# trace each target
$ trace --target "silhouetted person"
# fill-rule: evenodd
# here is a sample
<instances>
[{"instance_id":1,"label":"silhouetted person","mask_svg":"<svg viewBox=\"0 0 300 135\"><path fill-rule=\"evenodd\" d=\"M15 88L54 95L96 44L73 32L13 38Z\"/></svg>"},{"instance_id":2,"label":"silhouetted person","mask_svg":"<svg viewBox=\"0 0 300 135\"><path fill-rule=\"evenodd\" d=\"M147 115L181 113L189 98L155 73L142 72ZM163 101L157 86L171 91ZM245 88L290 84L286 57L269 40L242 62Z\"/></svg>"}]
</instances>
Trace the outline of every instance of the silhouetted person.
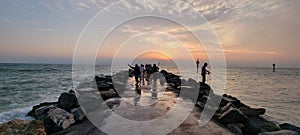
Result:
<instances>
[{"instance_id":1,"label":"silhouetted person","mask_svg":"<svg viewBox=\"0 0 300 135\"><path fill-rule=\"evenodd\" d=\"M276 66L274 62L272 66L273 66L273 72L275 72L275 66Z\"/></svg>"},{"instance_id":2,"label":"silhouetted person","mask_svg":"<svg viewBox=\"0 0 300 135\"><path fill-rule=\"evenodd\" d=\"M152 79L156 82L158 78L157 75L158 74L154 74L158 72L159 72L159 68L160 67L156 66L156 64L153 64L152 71L153 77L152 75L153 78ZM150 82L152 81L151 79Z\"/></svg>"},{"instance_id":3,"label":"silhouetted person","mask_svg":"<svg viewBox=\"0 0 300 135\"><path fill-rule=\"evenodd\" d=\"M135 78L136 86L138 86L139 80L140 76L141 78L141 73L140 68L136 63L134 68L133 66L132 68L132 66L128 64L128 66L134 70L134 74Z\"/></svg>"},{"instance_id":4,"label":"silhouetted person","mask_svg":"<svg viewBox=\"0 0 300 135\"><path fill-rule=\"evenodd\" d=\"M152 71L154 73L159 71L158 65L157 67L156 64L153 64Z\"/></svg>"},{"instance_id":5,"label":"silhouetted person","mask_svg":"<svg viewBox=\"0 0 300 135\"><path fill-rule=\"evenodd\" d=\"M207 63L203 63L205 64L202 66L201 76L202 74L202 83L205 84L206 80L206 74L210 74L210 70L209 72L206 68L208 64Z\"/></svg>"},{"instance_id":6,"label":"silhouetted person","mask_svg":"<svg viewBox=\"0 0 300 135\"><path fill-rule=\"evenodd\" d=\"M149 79L151 74L152 74L152 65L150 64L146 64L145 68L146 66L146 80L149 84L150 83Z\"/></svg>"},{"instance_id":7,"label":"silhouetted person","mask_svg":"<svg viewBox=\"0 0 300 135\"><path fill-rule=\"evenodd\" d=\"M196 64L197 74L198 72L200 62L198 58L197 59Z\"/></svg>"},{"instance_id":8,"label":"silhouetted person","mask_svg":"<svg viewBox=\"0 0 300 135\"><path fill-rule=\"evenodd\" d=\"M143 64L141 64L140 67L141 75L140 80L143 85L144 85L144 81L145 73L146 72L145 68Z\"/></svg>"}]
</instances>

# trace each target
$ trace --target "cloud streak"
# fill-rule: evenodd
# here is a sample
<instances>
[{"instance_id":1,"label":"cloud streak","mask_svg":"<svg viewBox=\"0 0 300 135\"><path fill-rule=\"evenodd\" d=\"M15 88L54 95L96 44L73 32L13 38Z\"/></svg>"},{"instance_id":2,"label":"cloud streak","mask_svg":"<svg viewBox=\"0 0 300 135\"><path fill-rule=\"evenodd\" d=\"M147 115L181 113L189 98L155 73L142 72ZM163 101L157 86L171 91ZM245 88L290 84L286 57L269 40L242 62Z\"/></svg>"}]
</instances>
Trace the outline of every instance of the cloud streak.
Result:
<instances>
[{"instance_id":1,"label":"cloud streak","mask_svg":"<svg viewBox=\"0 0 300 135\"><path fill-rule=\"evenodd\" d=\"M33 31L42 32L53 32L58 31L56 29L48 28L37 28L33 29Z\"/></svg>"}]
</instances>

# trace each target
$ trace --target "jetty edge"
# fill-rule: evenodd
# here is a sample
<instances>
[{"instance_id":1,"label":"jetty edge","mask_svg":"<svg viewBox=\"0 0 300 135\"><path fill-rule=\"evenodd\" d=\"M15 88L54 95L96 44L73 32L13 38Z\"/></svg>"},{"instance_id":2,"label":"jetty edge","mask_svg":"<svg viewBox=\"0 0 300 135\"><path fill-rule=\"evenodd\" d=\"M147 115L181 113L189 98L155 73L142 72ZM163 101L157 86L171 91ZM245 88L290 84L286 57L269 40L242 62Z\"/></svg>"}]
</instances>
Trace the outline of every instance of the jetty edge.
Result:
<instances>
[{"instance_id":1,"label":"jetty edge","mask_svg":"<svg viewBox=\"0 0 300 135\"><path fill-rule=\"evenodd\" d=\"M172 91L175 95L179 95L181 87L199 88L198 98L193 111L190 115L189 118L173 131L169 134L183 134L187 133L192 134L226 134L249 135L256 134L260 135L279 134L300 135L300 128L296 126L287 123L279 124L268 120L260 116L265 114L266 109L262 108L253 108L243 103L237 98L227 94L221 95L214 94L210 86L197 81L191 78L187 80L183 79L179 76L161 69L160 73L165 77L167 85L167 90ZM30 121L16 119L0 125L0 134L105 134L91 123L86 117L80 107L77 99L78 95L75 91L71 90L69 92L65 92L60 95L57 102L46 102L33 106L32 110L28 112L28 116L33 116L36 120ZM120 104L120 97L112 81L113 76L95 76L95 81L97 88L101 95L106 105L111 108ZM209 108L217 107L218 108L211 121L207 126L212 126L211 129L200 128L196 121L198 120L205 105ZM118 78L128 80L128 76L127 72L120 72L115 74ZM219 103L215 103L218 101L222 101ZM209 97L209 94L214 95Z\"/></svg>"}]
</instances>

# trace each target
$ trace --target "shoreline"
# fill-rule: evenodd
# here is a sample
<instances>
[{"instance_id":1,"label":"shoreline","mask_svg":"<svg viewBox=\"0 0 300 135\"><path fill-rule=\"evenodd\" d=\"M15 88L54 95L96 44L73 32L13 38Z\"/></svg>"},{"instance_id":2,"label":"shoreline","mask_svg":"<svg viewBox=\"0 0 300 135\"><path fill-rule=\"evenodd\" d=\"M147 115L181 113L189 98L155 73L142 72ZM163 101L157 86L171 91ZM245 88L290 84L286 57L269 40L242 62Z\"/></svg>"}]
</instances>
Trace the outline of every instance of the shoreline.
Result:
<instances>
[{"instance_id":1,"label":"shoreline","mask_svg":"<svg viewBox=\"0 0 300 135\"><path fill-rule=\"evenodd\" d=\"M243 114L246 111L239 111L240 107L235 107L239 105L243 107L248 107L252 109L252 113L254 121L255 122L262 120L262 121L267 123L273 126L274 129L269 130L274 132L283 130L288 128L283 128L273 122L272 122L260 117L259 115L263 115L266 111L261 108L252 108L244 104L239 100L229 95L213 95L222 99L221 103L222 105L218 105L219 109L219 114L215 114L214 118L210 121L217 125L213 128L219 128L223 131L228 131L228 134L234 133L237 134L243 134L243 126L238 125L245 122ZM59 101L48 104L33 107L33 111L39 110L42 108L51 108L55 110L58 109L62 110L63 108L67 112L61 111L61 113L67 114L69 111L73 117L74 121L70 120L72 124L66 125L68 126L58 128L57 131L53 132L53 131L49 132L49 128L47 133L56 133L67 131L73 127L80 124L84 123L88 123L86 119L83 115L85 114L80 114L82 118L81 120L76 120L75 116L72 110L77 108L76 113L82 113L82 110L78 109L79 107L75 91L70 91L68 94L64 93L59 97ZM185 80L180 80L179 77L171 73L166 72L166 70L163 74L161 70L161 72L166 78L167 84L172 87L171 91L176 94L176 93L180 92L180 88L178 91L178 87L185 86L192 86L199 85L199 83L192 79L187 81ZM214 99L209 99L208 94L212 91L208 85L200 85L200 93L197 101L197 106L193 109L198 108L198 111L191 113L198 116L201 112L201 108L203 108L206 102ZM111 81L111 77L109 78L108 76L104 78L96 78L96 82L98 86L98 90L103 98L108 100L109 99L117 98L119 94L114 90L107 92L107 90L103 90L104 86L99 87L98 83L105 80L104 84ZM60 104L60 99L63 100L62 95L64 94L69 100L70 98L75 102L71 103L68 101L64 101L66 105ZM243 120L237 120L233 122L227 122L236 118L230 117L231 113L235 116L239 117ZM37 119L44 121L44 125L47 121L39 116L30 114ZM179 134L183 132L176 127L174 134ZM196 129L191 131L192 134L197 131L202 129ZM254 115L253 112L257 113L257 109L259 110L259 114ZM208 134L213 134L216 132L205 132ZM108 84L108 89L115 87L113 86L109 86ZM249 117L245 117L245 119L250 119ZM293 125L289 125L288 127L293 127ZM295 130L297 134L300 131ZM195 124L194 126L190 126L195 129ZM226 118L226 114L230 118ZM258 134L256 131L252 133ZM112 106L116 105L114 102ZM226 120L224 122L224 116ZM184 128L190 128L189 126ZM170 76L169 78L165 76ZM223 115L222 119L220 117ZM7 124L5 123L0 125ZM47 125L44 126L47 128ZM259 118L259 120L256 119ZM71 133L73 132L69 131Z\"/></svg>"}]
</instances>

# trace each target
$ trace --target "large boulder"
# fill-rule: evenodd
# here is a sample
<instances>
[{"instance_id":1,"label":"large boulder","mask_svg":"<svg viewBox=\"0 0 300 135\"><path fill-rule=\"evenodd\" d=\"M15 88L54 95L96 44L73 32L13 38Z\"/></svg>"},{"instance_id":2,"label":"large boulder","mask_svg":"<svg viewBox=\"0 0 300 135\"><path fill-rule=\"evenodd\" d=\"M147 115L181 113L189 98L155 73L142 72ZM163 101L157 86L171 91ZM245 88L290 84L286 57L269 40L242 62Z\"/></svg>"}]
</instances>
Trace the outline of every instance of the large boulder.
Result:
<instances>
[{"instance_id":1,"label":"large boulder","mask_svg":"<svg viewBox=\"0 0 300 135\"><path fill-rule=\"evenodd\" d=\"M230 95L224 94L220 103L220 107L224 106L229 102L230 102L238 108L242 107L246 107L246 105L242 103L241 102L240 100L235 97L234 97Z\"/></svg>"},{"instance_id":2,"label":"large boulder","mask_svg":"<svg viewBox=\"0 0 300 135\"><path fill-rule=\"evenodd\" d=\"M230 107L230 108L220 115L218 119L221 123L227 124L232 123L243 123L247 120L247 116L244 115L239 109L232 107Z\"/></svg>"},{"instance_id":3,"label":"large boulder","mask_svg":"<svg viewBox=\"0 0 300 135\"><path fill-rule=\"evenodd\" d=\"M119 98L111 98L103 102L111 109L115 106L119 106L121 102L121 99Z\"/></svg>"},{"instance_id":4,"label":"large boulder","mask_svg":"<svg viewBox=\"0 0 300 135\"><path fill-rule=\"evenodd\" d=\"M97 85L98 90L101 91L106 91L110 89L114 89L114 87L112 81L112 76L102 76L104 77L95 76L95 80Z\"/></svg>"},{"instance_id":5,"label":"large boulder","mask_svg":"<svg viewBox=\"0 0 300 135\"><path fill-rule=\"evenodd\" d=\"M57 106L57 102L45 102L38 105L34 106L33 107L31 111L29 111L27 115L29 116L36 117L35 111L40 108L43 107L53 106Z\"/></svg>"},{"instance_id":6,"label":"large boulder","mask_svg":"<svg viewBox=\"0 0 300 135\"><path fill-rule=\"evenodd\" d=\"M47 133L53 133L69 127L75 123L74 116L70 113L60 108L54 106L51 106L47 107L43 107L36 110L35 112L37 119L42 120L44 123L45 128Z\"/></svg>"},{"instance_id":7,"label":"large boulder","mask_svg":"<svg viewBox=\"0 0 300 135\"><path fill-rule=\"evenodd\" d=\"M66 93L62 93L59 98L58 101L58 106L63 109L69 112L71 111L71 109L79 107L79 106L76 95L75 93L68 93L64 92Z\"/></svg>"},{"instance_id":8,"label":"large boulder","mask_svg":"<svg viewBox=\"0 0 300 135\"><path fill-rule=\"evenodd\" d=\"M11 121L0 125L0 134L3 135L46 135L45 128L43 122L38 120L29 121L16 119Z\"/></svg>"},{"instance_id":9,"label":"large boulder","mask_svg":"<svg viewBox=\"0 0 300 135\"><path fill-rule=\"evenodd\" d=\"M105 91L109 90L111 86L108 82L102 81L101 82L97 82L97 87L99 91Z\"/></svg>"},{"instance_id":10,"label":"large boulder","mask_svg":"<svg viewBox=\"0 0 300 135\"><path fill-rule=\"evenodd\" d=\"M199 83L195 80L191 78L190 78L184 83L186 86L190 86L195 88L199 87Z\"/></svg>"},{"instance_id":11,"label":"large boulder","mask_svg":"<svg viewBox=\"0 0 300 135\"><path fill-rule=\"evenodd\" d=\"M300 135L300 133L296 132L297 131L287 130L278 130L280 131L266 132L262 132L257 135Z\"/></svg>"},{"instance_id":12,"label":"large boulder","mask_svg":"<svg viewBox=\"0 0 300 135\"><path fill-rule=\"evenodd\" d=\"M118 94L114 89L110 89L107 91L100 91L101 97L102 95L103 100L106 100L110 98L117 97L118 95Z\"/></svg>"},{"instance_id":13,"label":"large boulder","mask_svg":"<svg viewBox=\"0 0 300 135\"><path fill-rule=\"evenodd\" d=\"M280 127L274 123L263 118L259 117L252 117L250 118L249 118L247 123L244 125L246 126L245 131L246 134L257 134L263 132L271 132L280 130Z\"/></svg>"},{"instance_id":14,"label":"large boulder","mask_svg":"<svg viewBox=\"0 0 300 135\"><path fill-rule=\"evenodd\" d=\"M261 108L254 108L246 107L243 107L239 108L245 115L250 116L252 117L261 115L265 114L266 110L267 109Z\"/></svg>"},{"instance_id":15,"label":"large boulder","mask_svg":"<svg viewBox=\"0 0 300 135\"><path fill-rule=\"evenodd\" d=\"M213 95L213 91L210 86L206 84L200 83L199 94L204 95L210 96L209 95L211 91Z\"/></svg>"},{"instance_id":16,"label":"large boulder","mask_svg":"<svg viewBox=\"0 0 300 135\"><path fill-rule=\"evenodd\" d=\"M219 107L218 110L218 112L222 114L223 113L230 109L232 107L233 108L237 108L230 102L228 102L227 105L223 106L224 107Z\"/></svg>"}]
</instances>

